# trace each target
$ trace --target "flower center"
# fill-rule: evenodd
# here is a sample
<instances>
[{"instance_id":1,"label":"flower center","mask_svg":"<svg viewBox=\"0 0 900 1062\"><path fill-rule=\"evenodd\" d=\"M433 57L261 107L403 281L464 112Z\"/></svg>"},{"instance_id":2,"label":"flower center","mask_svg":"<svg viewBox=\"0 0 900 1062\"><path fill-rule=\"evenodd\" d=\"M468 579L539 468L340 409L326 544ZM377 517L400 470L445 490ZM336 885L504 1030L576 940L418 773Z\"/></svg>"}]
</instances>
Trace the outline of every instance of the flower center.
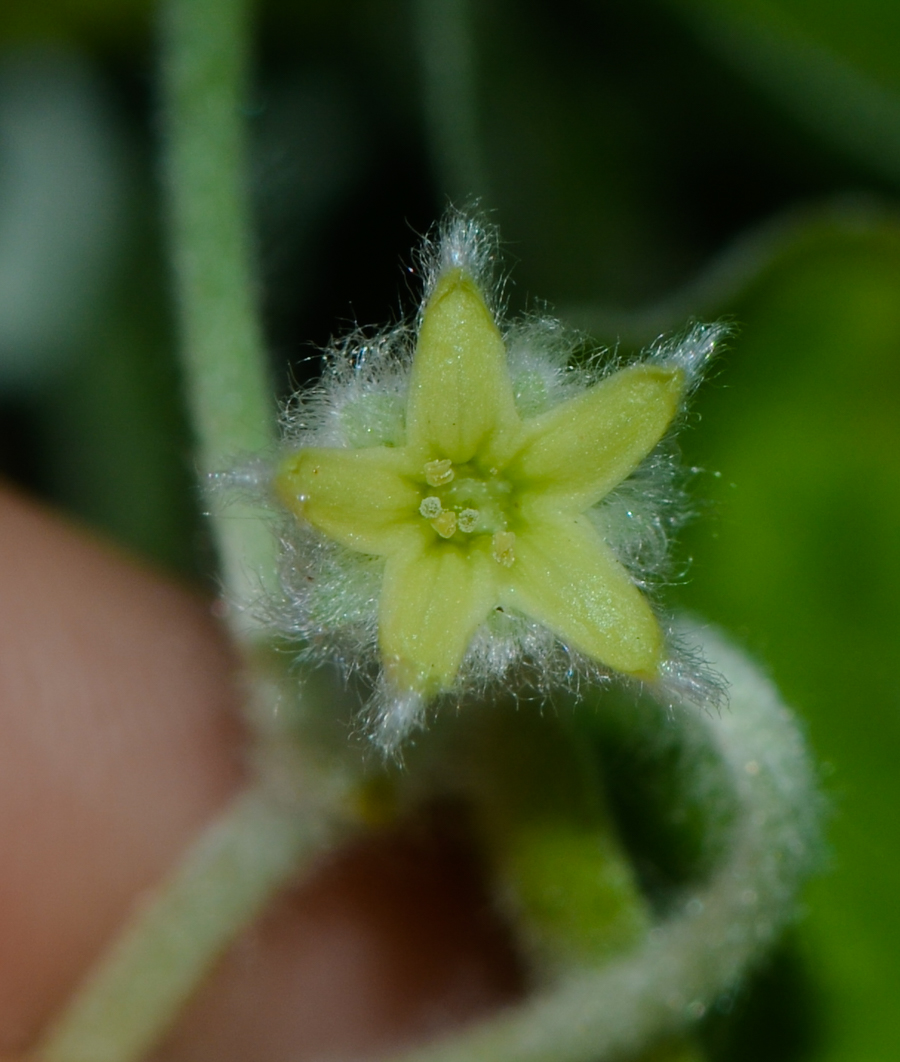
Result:
<instances>
[{"instance_id":1,"label":"flower center","mask_svg":"<svg viewBox=\"0 0 900 1062\"><path fill-rule=\"evenodd\" d=\"M511 567L515 560L515 533L508 528L508 513L512 492L511 485L493 469L486 475L469 464L454 466L449 458L426 462L423 469L425 483L419 513L443 539L453 539L459 543L486 535L491 537L491 555L495 561L505 567Z\"/></svg>"}]
</instances>

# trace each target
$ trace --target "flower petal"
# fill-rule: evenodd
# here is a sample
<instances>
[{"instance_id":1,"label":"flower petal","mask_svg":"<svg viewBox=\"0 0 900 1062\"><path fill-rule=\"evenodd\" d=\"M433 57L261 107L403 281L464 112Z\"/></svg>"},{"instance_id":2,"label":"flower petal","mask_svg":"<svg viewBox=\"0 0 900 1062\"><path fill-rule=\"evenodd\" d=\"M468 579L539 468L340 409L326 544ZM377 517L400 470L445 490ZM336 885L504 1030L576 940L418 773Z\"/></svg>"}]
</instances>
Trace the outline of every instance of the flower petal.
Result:
<instances>
[{"instance_id":1,"label":"flower petal","mask_svg":"<svg viewBox=\"0 0 900 1062\"><path fill-rule=\"evenodd\" d=\"M545 625L567 644L614 670L645 678L655 677L662 659L662 632L649 604L586 517L568 518L546 519L517 533L514 563L507 573L499 595L501 605L511 607Z\"/></svg>"},{"instance_id":2,"label":"flower petal","mask_svg":"<svg viewBox=\"0 0 900 1062\"><path fill-rule=\"evenodd\" d=\"M275 488L287 507L310 524L342 544L357 551L387 556L401 546L410 533L415 533L422 522L418 515L420 492L404 478L409 461L404 450L380 447L353 450L318 448L307 448L289 456L282 463L275 477Z\"/></svg>"},{"instance_id":3,"label":"flower petal","mask_svg":"<svg viewBox=\"0 0 900 1062\"><path fill-rule=\"evenodd\" d=\"M482 550L462 549L448 543L433 542L417 550L406 550L388 559L385 571L379 621L379 634L386 672L394 684L402 689L411 689L428 696L449 688L453 683L474 633L496 604L496 566Z\"/></svg>"},{"instance_id":4,"label":"flower petal","mask_svg":"<svg viewBox=\"0 0 900 1062\"><path fill-rule=\"evenodd\" d=\"M424 311L413 364L407 415L407 437L409 445L437 457L463 464L477 454L490 461L492 443L520 427L502 337L473 279L461 269L451 269L440 278Z\"/></svg>"},{"instance_id":5,"label":"flower petal","mask_svg":"<svg viewBox=\"0 0 900 1062\"><path fill-rule=\"evenodd\" d=\"M530 501L575 513L581 512L604 497L636 468L662 437L676 412L684 389L684 374L681 369L648 364L621 369L584 393L525 423L526 443L507 468L508 477L517 480Z\"/></svg>"}]
</instances>

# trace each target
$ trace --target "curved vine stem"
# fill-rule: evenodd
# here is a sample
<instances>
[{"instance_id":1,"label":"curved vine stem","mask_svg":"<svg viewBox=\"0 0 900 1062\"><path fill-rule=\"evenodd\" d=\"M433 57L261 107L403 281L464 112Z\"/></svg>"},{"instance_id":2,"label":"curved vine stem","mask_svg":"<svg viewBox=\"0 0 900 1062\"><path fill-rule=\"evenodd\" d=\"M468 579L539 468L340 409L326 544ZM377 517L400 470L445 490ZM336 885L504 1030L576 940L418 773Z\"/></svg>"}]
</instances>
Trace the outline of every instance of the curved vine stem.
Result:
<instances>
[{"instance_id":1,"label":"curved vine stem","mask_svg":"<svg viewBox=\"0 0 900 1062\"><path fill-rule=\"evenodd\" d=\"M242 924L260 912L273 891L294 872L298 861L319 850L325 838L321 825L261 791L248 790L210 827L181 863L136 912L128 926L53 1026L47 1032L35 1055L42 1062L137 1062L153 1047Z\"/></svg>"},{"instance_id":2,"label":"curved vine stem","mask_svg":"<svg viewBox=\"0 0 900 1062\"><path fill-rule=\"evenodd\" d=\"M731 685L731 706L720 714L701 714L685 705L677 709L677 719L699 743L710 742L726 768L738 803L726 856L705 885L686 898L677 913L650 931L641 946L603 967L578 974L454 1038L400 1055L393 1062L593 1062L627 1056L700 1019L720 995L732 987L793 914L797 890L814 862L818 849L819 796L803 738L792 714L782 703L774 687L745 656L718 636L706 636L703 652L725 675Z\"/></svg>"}]
</instances>

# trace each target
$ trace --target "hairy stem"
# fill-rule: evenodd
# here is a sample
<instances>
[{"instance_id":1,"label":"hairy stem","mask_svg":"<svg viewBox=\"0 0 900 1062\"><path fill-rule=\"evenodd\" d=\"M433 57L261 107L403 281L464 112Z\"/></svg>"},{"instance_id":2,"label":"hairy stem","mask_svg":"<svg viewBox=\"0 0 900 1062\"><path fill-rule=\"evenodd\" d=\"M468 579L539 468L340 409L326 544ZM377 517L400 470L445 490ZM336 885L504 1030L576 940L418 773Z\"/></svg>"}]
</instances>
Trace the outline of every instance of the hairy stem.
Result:
<instances>
[{"instance_id":1,"label":"hairy stem","mask_svg":"<svg viewBox=\"0 0 900 1062\"><path fill-rule=\"evenodd\" d=\"M222 472L237 458L271 452L275 441L274 405L256 307L245 158L243 108L246 76L249 5L246 0L169 0L163 6L163 50L162 91L166 141L165 164L171 244L175 272L186 388L197 441L197 460L201 474ZM273 537L261 516L249 503L236 501L211 513L226 599L233 607L235 633L253 636L256 624L245 612L275 570Z\"/></svg>"},{"instance_id":2,"label":"hairy stem","mask_svg":"<svg viewBox=\"0 0 900 1062\"><path fill-rule=\"evenodd\" d=\"M716 637L707 637L704 652L720 667L731 684L731 707L720 714L701 714L685 705L678 709L677 720L699 742L703 732L727 770L738 805L727 854L704 886L695 890L668 920L654 928L639 946L599 968L571 975L517 1007L452 1039L402 1054L394 1062L591 1062L628 1056L700 1019L721 993L731 989L794 912L797 891L817 852L819 800L805 745L791 713L780 701L774 688L742 654Z\"/></svg>"},{"instance_id":3,"label":"hairy stem","mask_svg":"<svg viewBox=\"0 0 900 1062\"><path fill-rule=\"evenodd\" d=\"M169 221L179 304L185 382L195 430L200 472L220 473L238 456L264 453L275 446L273 404L257 317L252 274L241 111L246 68L249 5L243 0L168 0L163 6L163 81ZM34 1052L39 1062L137 1062L171 1026L186 1001L237 933L257 916L271 896L333 837L333 803L319 800L315 807L290 785L273 786L263 763L257 780L196 842L173 872L137 910ZM247 502L236 502L211 514L232 630L244 657L249 720L261 744L283 698L284 670L269 667L259 644L267 633L253 617L252 605L275 570L274 539L263 515Z\"/></svg>"},{"instance_id":4,"label":"hairy stem","mask_svg":"<svg viewBox=\"0 0 900 1062\"><path fill-rule=\"evenodd\" d=\"M257 789L244 793L202 837L168 879L151 895L39 1044L34 1056L40 1062L137 1062L156 1044L239 928L250 922L303 858L308 858L328 839L327 832L289 802L283 804Z\"/></svg>"}]
</instances>

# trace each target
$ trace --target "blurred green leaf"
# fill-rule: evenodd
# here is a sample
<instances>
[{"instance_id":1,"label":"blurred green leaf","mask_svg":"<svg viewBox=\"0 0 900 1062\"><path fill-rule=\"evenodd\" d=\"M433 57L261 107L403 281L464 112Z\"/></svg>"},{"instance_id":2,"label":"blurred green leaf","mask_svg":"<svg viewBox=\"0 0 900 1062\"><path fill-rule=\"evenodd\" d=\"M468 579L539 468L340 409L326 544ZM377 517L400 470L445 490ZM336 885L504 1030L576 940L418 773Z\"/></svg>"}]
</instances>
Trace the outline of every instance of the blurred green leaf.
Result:
<instances>
[{"instance_id":1,"label":"blurred green leaf","mask_svg":"<svg viewBox=\"0 0 900 1062\"><path fill-rule=\"evenodd\" d=\"M900 69L897 59L900 42L900 7L892 0L854 0L853 4L842 0L700 0L711 11L716 9L752 19L759 24L782 28L782 32L792 31L837 56L842 56L862 71L884 85L900 89Z\"/></svg>"},{"instance_id":2,"label":"blurred green leaf","mask_svg":"<svg viewBox=\"0 0 900 1062\"><path fill-rule=\"evenodd\" d=\"M770 667L786 696L807 719L814 748L827 765L826 786L833 803L830 864L812 886L802 932L808 963L824 1002L820 1015L826 1037L817 1062L893 1061L898 1051L894 991L900 944L900 852L895 844L900 793L900 688L896 674L900 589L900 297L900 223L886 223L869 232L820 233L780 260L732 307L742 330L697 405L703 420L684 437L688 460L722 476L703 478L714 489L715 513L694 528L687 543L696 557L682 603L739 634Z\"/></svg>"},{"instance_id":3,"label":"blurred green leaf","mask_svg":"<svg viewBox=\"0 0 900 1062\"><path fill-rule=\"evenodd\" d=\"M40 4L27 0L5 0L0 7L0 42L11 41L15 43L54 40L79 41L90 45L130 46L147 35L154 7L153 0L41 0Z\"/></svg>"},{"instance_id":4,"label":"blurred green leaf","mask_svg":"<svg viewBox=\"0 0 900 1062\"><path fill-rule=\"evenodd\" d=\"M900 8L889 0L872 0L852 5L833 0L820 5L809 0L673 0L673 7L686 15L706 44L776 100L799 121L837 148L864 163L872 173L900 184L900 45Z\"/></svg>"}]
</instances>

